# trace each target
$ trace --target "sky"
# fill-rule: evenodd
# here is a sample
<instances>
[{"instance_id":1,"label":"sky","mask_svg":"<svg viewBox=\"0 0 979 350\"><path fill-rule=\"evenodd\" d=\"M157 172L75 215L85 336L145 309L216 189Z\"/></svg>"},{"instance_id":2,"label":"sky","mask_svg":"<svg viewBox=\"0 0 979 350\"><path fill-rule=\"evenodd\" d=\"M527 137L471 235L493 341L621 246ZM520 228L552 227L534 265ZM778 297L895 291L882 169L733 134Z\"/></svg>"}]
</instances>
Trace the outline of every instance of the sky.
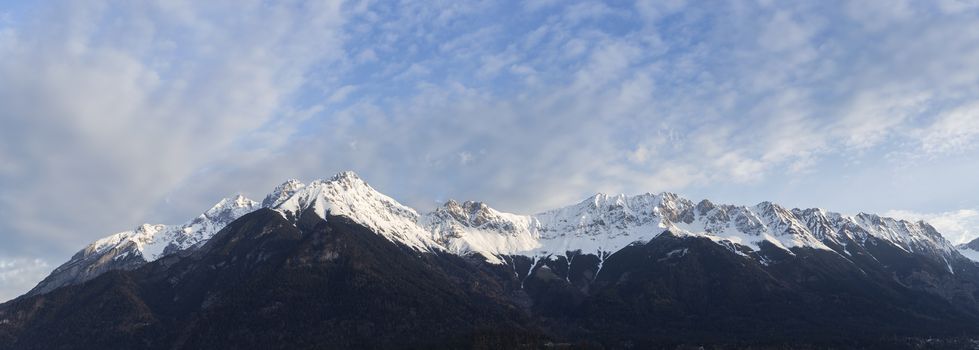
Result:
<instances>
[{"instance_id":1,"label":"sky","mask_svg":"<svg viewBox=\"0 0 979 350\"><path fill-rule=\"evenodd\" d=\"M449 199L480 200L505 212L530 213L574 203L597 192L633 194L670 191L691 199L737 204L771 201L790 207L818 207L845 213L872 212L932 222L953 244L979 237L979 1L972 0L756 1L397 1L190 1L0 1L0 301L20 295L90 241L145 223L183 223L225 197L240 193L258 201L278 184L293 177L307 182L352 169L379 190L423 212Z\"/></svg>"}]
</instances>

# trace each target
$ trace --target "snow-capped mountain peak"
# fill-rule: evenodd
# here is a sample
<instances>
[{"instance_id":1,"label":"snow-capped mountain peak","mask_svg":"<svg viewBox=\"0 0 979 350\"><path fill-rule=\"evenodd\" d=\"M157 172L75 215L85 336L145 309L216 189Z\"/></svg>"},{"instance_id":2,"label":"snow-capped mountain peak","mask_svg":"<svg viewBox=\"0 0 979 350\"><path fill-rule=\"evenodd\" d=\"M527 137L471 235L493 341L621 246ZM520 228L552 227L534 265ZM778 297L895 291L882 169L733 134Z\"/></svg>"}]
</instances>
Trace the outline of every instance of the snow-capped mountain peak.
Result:
<instances>
[{"instance_id":1,"label":"snow-capped mountain peak","mask_svg":"<svg viewBox=\"0 0 979 350\"><path fill-rule=\"evenodd\" d=\"M115 239L105 239L95 242L103 246L103 250L107 247L118 247L132 241L135 248L131 253L146 261L152 261L169 254L192 247L205 242L226 225L240 217L257 209L259 204L239 194L235 196L222 199L206 211L194 219L181 225L144 224L131 231L127 231L111 236Z\"/></svg>"},{"instance_id":2,"label":"snow-capped mountain peak","mask_svg":"<svg viewBox=\"0 0 979 350\"><path fill-rule=\"evenodd\" d=\"M230 216L239 217L245 213L252 211L259 206L259 203L249 199L240 194L236 195L236 196L223 199L202 214L202 218L213 219L220 219L223 217Z\"/></svg>"},{"instance_id":3,"label":"snow-capped mountain peak","mask_svg":"<svg viewBox=\"0 0 979 350\"><path fill-rule=\"evenodd\" d=\"M338 182L357 183L366 185L366 183L358 174L353 171L348 170L337 173L329 181Z\"/></svg>"},{"instance_id":4,"label":"snow-capped mountain peak","mask_svg":"<svg viewBox=\"0 0 979 350\"><path fill-rule=\"evenodd\" d=\"M294 219L310 210L324 220L330 216L344 216L367 227L393 241L401 243L413 248L426 251L441 248L433 239L431 233L421 227L418 222L420 216L416 211L377 191L364 181L355 172L347 171L334 176L329 180L316 180L306 186L286 186L291 190L282 192L276 197L282 200L271 201L271 208L281 213L287 218Z\"/></svg>"},{"instance_id":5,"label":"snow-capped mountain peak","mask_svg":"<svg viewBox=\"0 0 979 350\"><path fill-rule=\"evenodd\" d=\"M266 196L262 203L262 207L267 208L272 208L277 206L290 197L295 193L305 187L305 184L296 179L291 179L279 185L270 193Z\"/></svg>"},{"instance_id":6,"label":"snow-capped mountain peak","mask_svg":"<svg viewBox=\"0 0 979 350\"><path fill-rule=\"evenodd\" d=\"M462 225L467 227L491 229L502 232L512 232L515 228L512 221L503 217L503 213L491 208L486 204L482 202L472 201L466 201L460 204L454 200L449 200L443 206L436 209L435 214L443 214L450 215L455 221Z\"/></svg>"},{"instance_id":7,"label":"snow-capped mountain peak","mask_svg":"<svg viewBox=\"0 0 979 350\"><path fill-rule=\"evenodd\" d=\"M923 251L927 252L937 250L944 254L948 254L955 250L954 246L948 241L930 225L922 221L913 222L880 216L876 214L860 213L853 218L856 224L874 236L888 241L909 252L915 253Z\"/></svg>"}]
</instances>

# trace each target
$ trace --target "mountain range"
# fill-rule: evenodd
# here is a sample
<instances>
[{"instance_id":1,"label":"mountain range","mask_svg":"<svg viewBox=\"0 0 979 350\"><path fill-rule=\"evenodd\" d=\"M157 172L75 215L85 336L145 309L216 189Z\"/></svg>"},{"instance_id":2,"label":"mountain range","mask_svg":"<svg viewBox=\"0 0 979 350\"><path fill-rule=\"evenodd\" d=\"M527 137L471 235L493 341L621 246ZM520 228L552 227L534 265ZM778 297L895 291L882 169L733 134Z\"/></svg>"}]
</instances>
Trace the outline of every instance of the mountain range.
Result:
<instances>
[{"instance_id":1,"label":"mountain range","mask_svg":"<svg viewBox=\"0 0 979 350\"><path fill-rule=\"evenodd\" d=\"M0 306L0 349L61 348L198 348L530 348L564 346L587 348L648 348L698 345L721 347L804 347L969 348L979 342L979 254L979 241L955 247L928 223L893 219L872 214L845 215L820 209L789 209L768 201L749 206L694 202L672 193L629 196L598 194L572 205L529 215L505 213L480 202L451 200L423 214L375 190L355 173L345 172L307 184L293 179L278 186L259 203L239 195L222 200L196 218L179 225L146 224L100 239L82 249L25 295Z\"/></svg>"}]
</instances>

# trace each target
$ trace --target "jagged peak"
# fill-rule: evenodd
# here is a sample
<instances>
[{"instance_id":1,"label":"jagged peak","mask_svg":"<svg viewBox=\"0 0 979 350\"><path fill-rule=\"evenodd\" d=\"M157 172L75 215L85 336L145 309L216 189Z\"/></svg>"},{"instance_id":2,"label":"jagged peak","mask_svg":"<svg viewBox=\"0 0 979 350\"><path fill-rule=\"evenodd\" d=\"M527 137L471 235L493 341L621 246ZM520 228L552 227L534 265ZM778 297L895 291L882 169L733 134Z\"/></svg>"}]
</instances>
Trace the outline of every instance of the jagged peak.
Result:
<instances>
[{"instance_id":1,"label":"jagged peak","mask_svg":"<svg viewBox=\"0 0 979 350\"><path fill-rule=\"evenodd\" d=\"M754 206L754 209L760 213L758 214L768 215L772 215L778 218L779 220L786 221L794 219L795 217L794 213L790 210L776 203L768 201L764 201Z\"/></svg>"},{"instance_id":2,"label":"jagged peak","mask_svg":"<svg viewBox=\"0 0 979 350\"><path fill-rule=\"evenodd\" d=\"M403 215L414 217L418 216L417 212L376 190L352 171L343 171L327 179L317 179L306 185L298 184L294 179L280 186L269 196L275 200L268 200L270 208L286 212L293 212L297 214L309 207L313 207L321 215L325 215L328 211L349 212L358 210L377 209L382 207L399 212Z\"/></svg>"},{"instance_id":3,"label":"jagged peak","mask_svg":"<svg viewBox=\"0 0 979 350\"><path fill-rule=\"evenodd\" d=\"M697 203L696 207L700 215L704 215L712 210L717 207L714 203L706 199L704 199Z\"/></svg>"},{"instance_id":4,"label":"jagged peak","mask_svg":"<svg viewBox=\"0 0 979 350\"><path fill-rule=\"evenodd\" d=\"M682 196L676 193L672 192L662 192L657 195L653 195L648 193L636 196L640 198L643 197L654 197L659 199L659 205L671 209L683 209L694 206L693 202Z\"/></svg>"},{"instance_id":5,"label":"jagged peak","mask_svg":"<svg viewBox=\"0 0 979 350\"><path fill-rule=\"evenodd\" d=\"M398 242L419 250L439 249L438 245L431 239L431 234L423 229L418 222L420 216L415 210L376 190L352 171L344 171L335 175L328 180L316 180L305 186L292 191L275 194L269 207L277 211L289 220L297 220L308 212L312 213L322 219L328 219L332 216L343 216L369 228L392 241Z\"/></svg>"},{"instance_id":6,"label":"jagged peak","mask_svg":"<svg viewBox=\"0 0 979 350\"><path fill-rule=\"evenodd\" d=\"M346 171L342 171L338 173L331 177L330 181L345 182L365 182L358 174L353 171L348 170Z\"/></svg>"},{"instance_id":7,"label":"jagged peak","mask_svg":"<svg viewBox=\"0 0 979 350\"><path fill-rule=\"evenodd\" d=\"M297 179L290 179L275 187L275 191L284 190L293 190L301 188L305 186L305 183Z\"/></svg>"},{"instance_id":8,"label":"jagged peak","mask_svg":"<svg viewBox=\"0 0 979 350\"><path fill-rule=\"evenodd\" d=\"M825 217L829 216L829 212L821 208L817 208L794 208L790 210L795 214L801 216L814 216L812 215L818 216Z\"/></svg>"},{"instance_id":9,"label":"jagged peak","mask_svg":"<svg viewBox=\"0 0 979 350\"><path fill-rule=\"evenodd\" d=\"M686 199L674 193L668 192L663 192L658 194L644 193L636 195L616 194L610 194L599 192L582 201L577 204L595 208L601 208L613 206L628 206L640 203L664 204L669 207L673 203L680 203L687 202Z\"/></svg>"},{"instance_id":10,"label":"jagged peak","mask_svg":"<svg viewBox=\"0 0 979 350\"><path fill-rule=\"evenodd\" d=\"M854 216L858 218L870 221L877 223L881 223L887 218L879 216L878 214L862 212L860 212Z\"/></svg>"},{"instance_id":11,"label":"jagged peak","mask_svg":"<svg viewBox=\"0 0 979 350\"><path fill-rule=\"evenodd\" d=\"M685 198L674 192L667 192L663 191L665 192L660 192L658 196L662 198L663 200L668 201L680 201L685 200ZM651 195L650 193L646 193L639 196L647 195L645 196Z\"/></svg>"},{"instance_id":12,"label":"jagged peak","mask_svg":"<svg viewBox=\"0 0 979 350\"><path fill-rule=\"evenodd\" d=\"M159 224L150 224L146 223L139 226L134 230L137 232L155 232L160 230L167 225Z\"/></svg>"},{"instance_id":13,"label":"jagged peak","mask_svg":"<svg viewBox=\"0 0 979 350\"><path fill-rule=\"evenodd\" d=\"M586 199L583 203L587 203L591 206L596 208L600 206L604 203L607 202L610 197L608 194L602 192L598 192Z\"/></svg>"},{"instance_id":14,"label":"jagged peak","mask_svg":"<svg viewBox=\"0 0 979 350\"><path fill-rule=\"evenodd\" d=\"M784 210L784 208L777 204L770 201L762 201L754 206L754 208L764 211L777 210Z\"/></svg>"},{"instance_id":15,"label":"jagged peak","mask_svg":"<svg viewBox=\"0 0 979 350\"><path fill-rule=\"evenodd\" d=\"M857 219L865 221L877 226L883 227L898 226L908 228L913 227L917 227L921 228L922 221L914 222L902 219L881 216L877 214L871 213L861 212L854 216Z\"/></svg>"},{"instance_id":16,"label":"jagged peak","mask_svg":"<svg viewBox=\"0 0 979 350\"><path fill-rule=\"evenodd\" d=\"M231 197L223 198L204 213L204 215L211 216L211 214L217 214L224 211L242 208L251 208L259 205L259 203L247 198L241 194L236 195Z\"/></svg>"},{"instance_id":17,"label":"jagged peak","mask_svg":"<svg viewBox=\"0 0 979 350\"><path fill-rule=\"evenodd\" d=\"M297 179L290 179L275 187L273 191L267 195L265 199L262 202L262 207L269 208L275 207L298 191L306 186L304 183Z\"/></svg>"},{"instance_id":18,"label":"jagged peak","mask_svg":"<svg viewBox=\"0 0 979 350\"><path fill-rule=\"evenodd\" d=\"M435 208L432 213L435 214L441 214L443 213L449 215L462 217L466 216L465 210L461 203L460 203L454 199L449 199L441 205Z\"/></svg>"},{"instance_id":19,"label":"jagged peak","mask_svg":"<svg viewBox=\"0 0 979 350\"><path fill-rule=\"evenodd\" d=\"M477 227L492 221L508 221L512 220L516 217L528 217L521 215L506 213L496 210L484 202L476 201L466 201L462 203L450 199L443 205L435 209L432 214L436 216L449 217L453 220L466 226Z\"/></svg>"},{"instance_id":20,"label":"jagged peak","mask_svg":"<svg viewBox=\"0 0 979 350\"><path fill-rule=\"evenodd\" d=\"M367 193L375 193L384 196L384 195L377 191L368 183L352 171L344 171L334 175L328 179L319 179L312 182L305 187L323 187L330 188L331 191L342 192L349 191Z\"/></svg>"},{"instance_id":21,"label":"jagged peak","mask_svg":"<svg viewBox=\"0 0 979 350\"><path fill-rule=\"evenodd\" d=\"M483 202L477 201L465 201L461 206L471 212L478 212L492 209L488 205Z\"/></svg>"}]
</instances>

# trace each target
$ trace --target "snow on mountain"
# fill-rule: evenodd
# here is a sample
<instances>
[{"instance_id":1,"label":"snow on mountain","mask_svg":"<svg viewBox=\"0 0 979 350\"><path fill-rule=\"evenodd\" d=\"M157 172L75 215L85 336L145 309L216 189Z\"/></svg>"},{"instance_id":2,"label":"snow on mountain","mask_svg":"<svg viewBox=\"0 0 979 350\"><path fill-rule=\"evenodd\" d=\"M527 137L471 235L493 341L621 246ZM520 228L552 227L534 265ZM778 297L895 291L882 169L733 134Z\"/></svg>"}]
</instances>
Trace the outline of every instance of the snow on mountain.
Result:
<instances>
[{"instance_id":1,"label":"snow on mountain","mask_svg":"<svg viewBox=\"0 0 979 350\"><path fill-rule=\"evenodd\" d=\"M958 252L962 255L971 260L975 262L979 262L979 250L972 249L967 247L963 247L958 249Z\"/></svg>"},{"instance_id":2,"label":"snow on mountain","mask_svg":"<svg viewBox=\"0 0 979 350\"><path fill-rule=\"evenodd\" d=\"M182 225L171 226L159 225L144 225L137 229L128 239L133 241L145 261L152 261L174 252L187 249L202 244L227 225L238 218L259 208L259 204L238 194L236 197L223 199L195 219Z\"/></svg>"},{"instance_id":3,"label":"snow on mountain","mask_svg":"<svg viewBox=\"0 0 979 350\"><path fill-rule=\"evenodd\" d=\"M199 216L190 221L180 225L144 224L132 230L114 234L94 242L77 253L67 262L56 269L36 286L30 293L43 293L64 285L81 283L110 270L123 269L133 269L163 256L202 245L223 227L240 217L259 208L259 204L239 195L235 197L223 199Z\"/></svg>"},{"instance_id":4,"label":"snow on mountain","mask_svg":"<svg viewBox=\"0 0 979 350\"><path fill-rule=\"evenodd\" d=\"M433 239L448 251L460 255L475 253L482 255L492 262L497 263L503 262L497 256L530 251L542 247L539 231L539 223L532 217L499 212L480 202L467 201L461 204L451 200L420 219L421 226L433 235Z\"/></svg>"},{"instance_id":5,"label":"snow on mountain","mask_svg":"<svg viewBox=\"0 0 979 350\"><path fill-rule=\"evenodd\" d=\"M979 237L967 243L961 244L956 246L957 251L964 256L975 262L979 262Z\"/></svg>"},{"instance_id":6,"label":"snow on mountain","mask_svg":"<svg viewBox=\"0 0 979 350\"><path fill-rule=\"evenodd\" d=\"M291 197L297 192L304 188L306 185L298 180L294 179L291 179L276 187L270 194L268 194L262 203L262 207L267 208L272 208L278 206Z\"/></svg>"},{"instance_id":7,"label":"snow on mountain","mask_svg":"<svg viewBox=\"0 0 979 350\"><path fill-rule=\"evenodd\" d=\"M904 250L911 253L935 253L945 256L956 250L954 246L948 241L932 226L922 221L913 222L885 217L881 217L875 214L860 213L853 218L856 224L874 236L892 243Z\"/></svg>"},{"instance_id":8,"label":"snow on mountain","mask_svg":"<svg viewBox=\"0 0 979 350\"><path fill-rule=\"evenodd\" d=\"M276 188L287 190L274 192L264 202L287 218L297 218L307 210L311 210L321 218L326 218L330 215L347 217L367 227L392 241L402 243L415 249L426 251L440 248L439 244L434 241L431 233L421 227L418 223L420 215L414 210L375 190L354 173L349 171L337 174L330 180L317 180L305 186L300 186L290 181Z\"/></svg>"},{"instance_id":9,"label":"snow on mountain","mask_svg":"<svg viewBox=\"0 0 979 350\"><path fill-rule=\"evenodd\" d=\"M424 217L422 222L449 251L459 254L478 253L491 262L502 262L501 255L522 255L536 257L564 254L573 251L603 256L636 242L646 242L667 231L679 236L696 236L708 238L738 254L745 255L741 247L758 252L764 242L793 255L792 248L801 247L833 251L829 244L844 247L850 241L863 243L870 237L889 242L907 252L937 257L947 264L954 258L955 248L932 227L924 222L915 223L867 214L847 216L818 209L788 209L767 201L753 206L717 205L706 200L696 204L673 193L662 193L633 196L598 194L580 203L534 215L518 215L500 212L477 202L458 203L452 200Z\"/></svg>"},{"instance_id":10,"label":"snow on mountain","mask_svg":"<svg viewBox=\"0 0 979 350\"><path fill-rule=\"evenodd\" d=\"M128 254L136 254L145 261L153 261L163 256L177 251L184 250L205 242L226 225L240 217L259 208L258 203L239 195L235 197L223 199L195 219L181 225L144 224L131 231L124 231L96 241L83 251L89 251L93 254L99 254L126 245L132 245L135 249L128 252ZM121 259L123 256L116 256L115 259Z\"/></svg>"},{"instance_id":11,"label":"snow on mountain","mask_svg":"<svg viewBox=\"0 0 979 350\"><path fill-rule=\"evenodd\" d=\"M870 239L888 242L905 251L943 259L946 265L961 254L979 259L979 243L970 251L954 247L927 223L892 219L871 214L847 216L818 209L787 209L768 201L751 206L715 204L707 200L696 203L672 193L644 194L634 196L598 194L576 204L533 215L519 215L498 211L481 202L457 202L452 200L424 215L377 191L353 172L342 172L327 180L317 180L305 185L297 180L290 180L278 186L259 204L240 196L223 200L197 218L182 225L145 225L98 240L81 251L35 288L44 291L62 285L86 280L112 268L129 269L172 253L201 246L224 226L245 214L263 207L277 211L291 221L311 212L324 220L334 215L346 217L393 241L420 251L445 251L460 255L477 254L492 263L503 263L506 255L524 255L535 259L577 251L597 255L600 259L630 244L646 242L667 231L675 235L707 238L740 255L748 257L750 252L759 252L766 243L791 255L794 248L813 248L849 255L848 241L863 245Z\"/></svg>"},{"instance_id":12,"label":"snow on mountain","mask_svg":"<svg viewBox=\"0 0 979 350\"><path fill-rule=\"evenodd\" d=\"M601 252L613 252L631 243L646 241L658 235L667 229L666 223L658 213L661 208L668 208L673 206L672 198L647 194L635 196L597 194L587 199L573 205L533 215L540 224L542 247L535 254L563 254L567 251L580 250L584 253L595 254L601 256Z\"/></svg>"}]
</instances>

